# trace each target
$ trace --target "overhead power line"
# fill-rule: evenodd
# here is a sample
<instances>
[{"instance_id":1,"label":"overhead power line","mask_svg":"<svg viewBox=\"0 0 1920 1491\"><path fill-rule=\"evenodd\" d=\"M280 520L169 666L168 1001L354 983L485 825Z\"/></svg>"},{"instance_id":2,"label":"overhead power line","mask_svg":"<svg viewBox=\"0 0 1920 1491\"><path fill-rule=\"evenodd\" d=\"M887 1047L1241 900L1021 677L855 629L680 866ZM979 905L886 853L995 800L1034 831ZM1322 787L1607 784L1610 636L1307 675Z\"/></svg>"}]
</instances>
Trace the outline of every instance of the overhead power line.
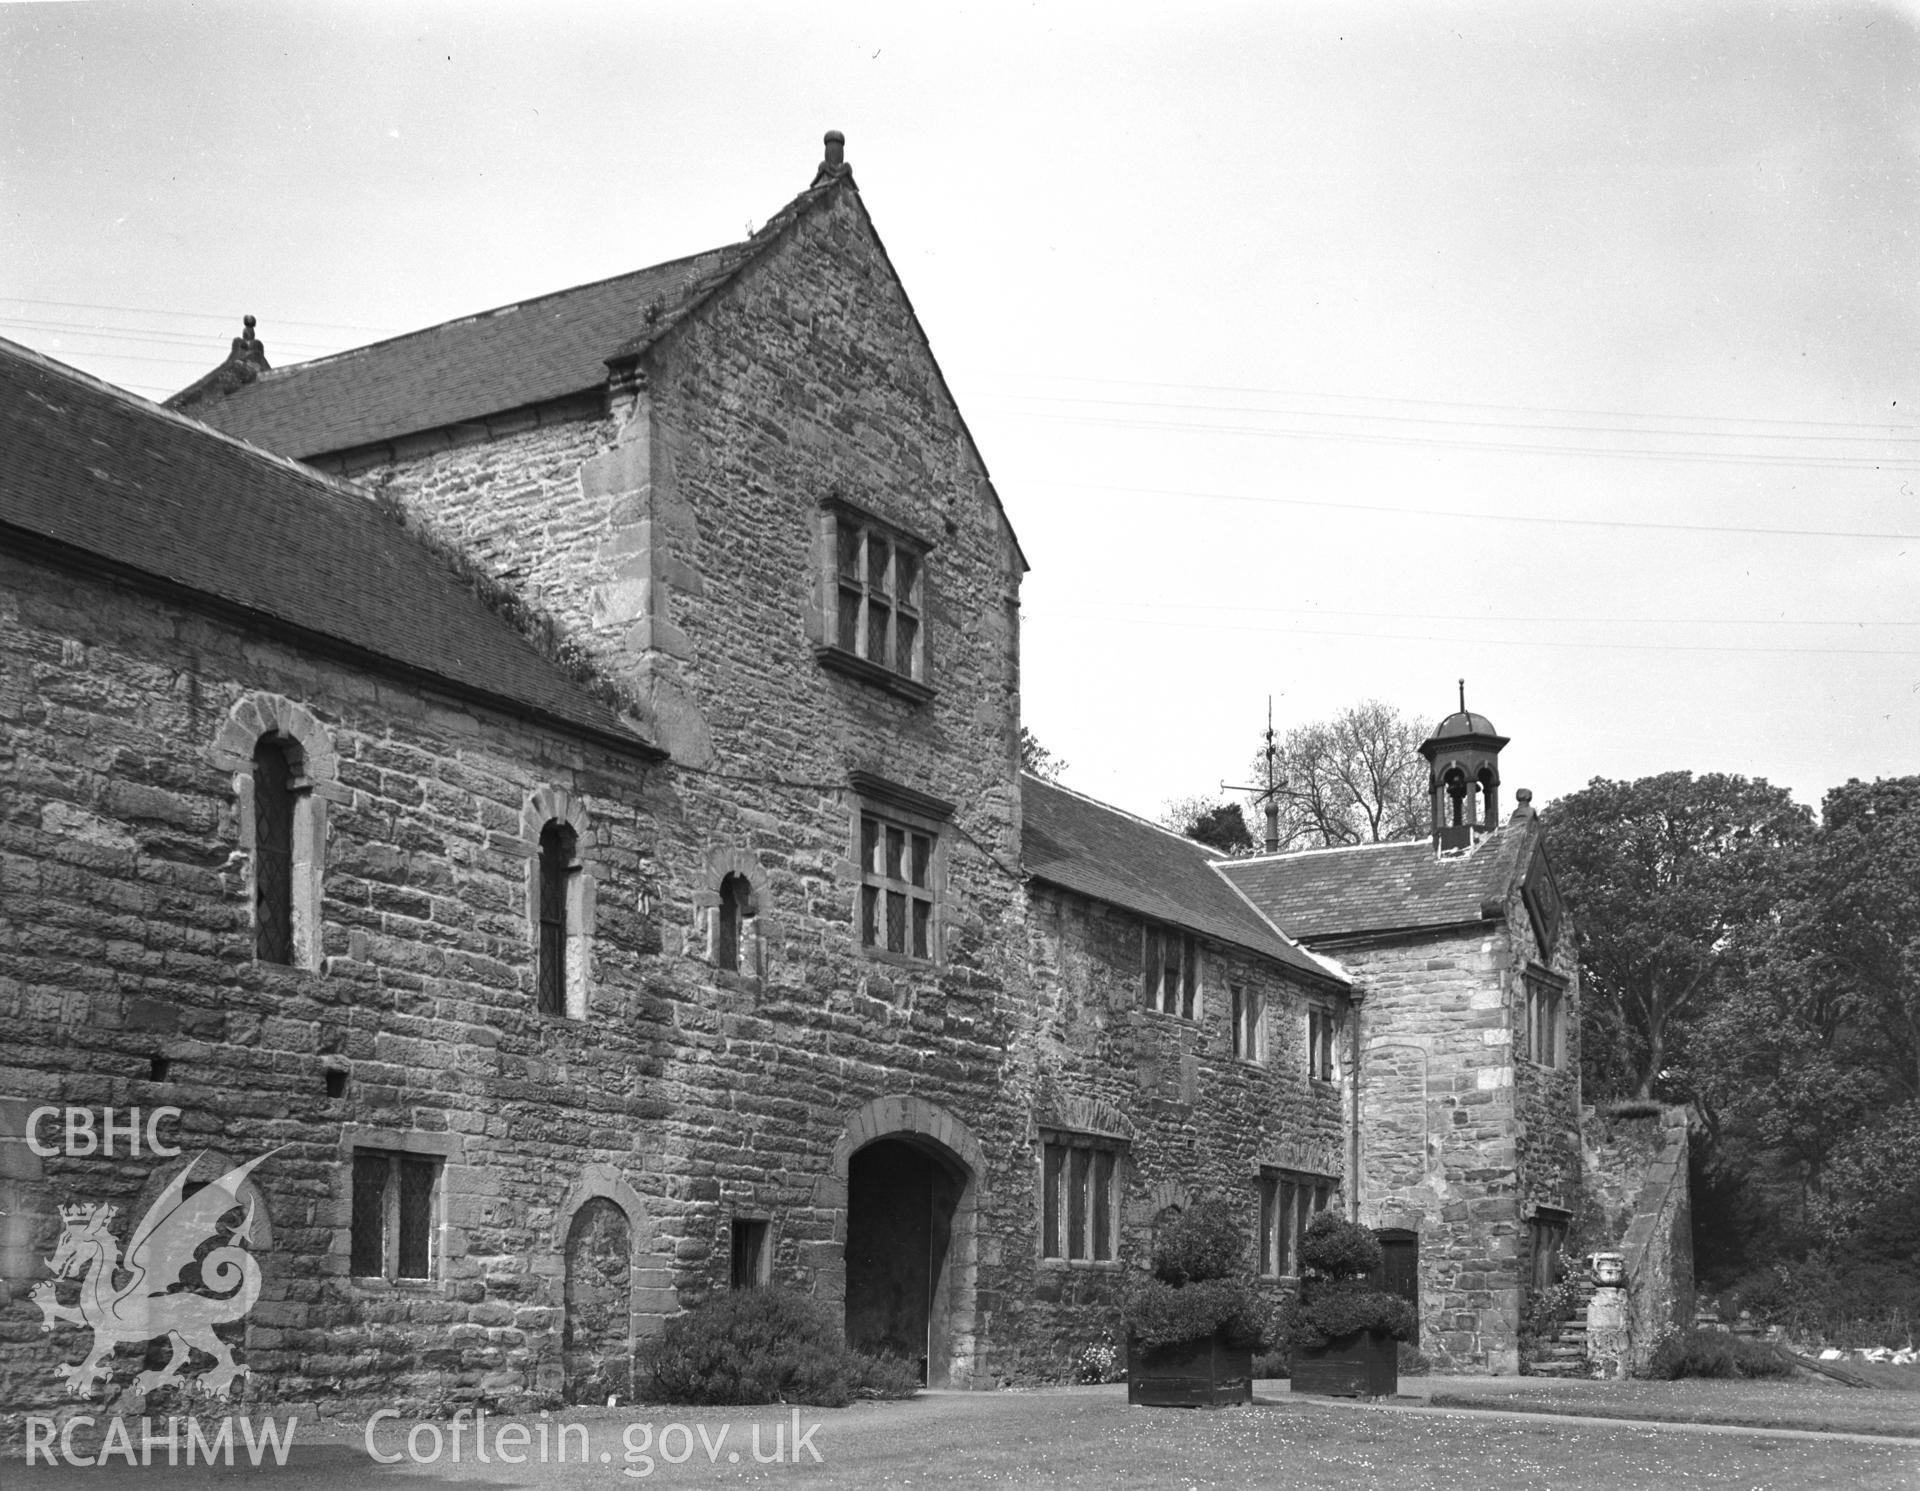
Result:
<instances>
[{"instance_id":1,"label":"overhead power line","mask_svg":"<svg viewBox=\"0 0 1920 1491\"><path fill-rule=\"evenodd\" d=\"M1208 434L1269 439L1296 439L1351 444L1422 447L1518 454L1852 470L1885 469L1920 469L1920 454L1892 458L1795 455L1772 452L1699 451L1572 445L1517 441L1493 441L1287 426L1257 426L1119 419L1011 410L1014 417L1096 427L1153 430L1185 434Z\"/></svg>"},{"instance_id":2,"label":"overhead power line","mask_svg":"<svg viewBox=\"0 0 1920 1491\"><path fill-rule=\"evenodd\" d=\"M1523 523L1598 528L1871 540L1920 541L1920 533L1872 531L1795 529L1734 525L1697 524L1436 509L1259 494L1231 493L1038 479L1021 483L1025 486L1108 494L1116 493L1281 506L1306 507L1333 511L1496 523Z\"/></svg>"},{"instance_id":3,"label":"overhead power line","mask_svg":"<svg viewBox=\"0 0 1920 1491\"><path fill-rule=\"evenodd\" d=\"M1047 617L1155 627L1203 630L1211 632L1247 632L1276 637L1322 636L1373 640L1444 641L1450 645L1566 648L1623 651L1794 654L1845 657L1920 657L1920 649L1825 648L1694 643L1636 643L1614 640L1586 641L1498 636L1461 636L1450 632L1443 637L1430 632L1363 631L1304 627L1239 626L1209 621L1186 621L1158 616L1124 617L1078 615L1070 610L1038 609L1023 611L1023 617Z\"/></svg>"},{"instance_id":4,"label":"overhead power line","mask_svg":"<svg viewBox=\"0 0 1920 1491\"><path fill-rule=\"evenodd\" d=\"M1602 625L1836 627L1852 628L1920 626L1920 619L1826 620L1798 620L1783 618L1648 617L1642 616L1546 616L1478 615L1460 612L1369 611L1315 606L1279 607L1216 602L1155 601L1076 602L1103 608L1150 611L1175 610L1360 618L1415 621L1426 620L1463 624L1502 625Z\"/></svg>"},{"instance_id":5,"label":"overhead power line","mask_svg":"<svg viewBox=\"0 0 1920 1491\"><path fill-rule=\"evenodd\" d=\"M1760 416L1706 415L1490 403L1319 390L1283 389L1244 385L1201 384L1108 378L1079 375L1015 373L1011 376L1045 381L1133 388L1164 388L1213 393L1237 393L1271 397L1545 415L1565 417L1803 426L1883 431L1890 427L1908 429L1920 435L1920 424L1783 418Z\"/></svg>"},{"instance_id":6,"label":"overhead power line","mask_svg":"<svg viewBox=\"0 0 1920 1491\"><path fill-rule=\"evenodd\" d=\"M197 349L205 357L216 358L223 354L218 338L196 334L127 328L103 328L76 323L0 317L0 326L73 338L88 338ZM333 344L305 343L276 337L276 349L330 352L336 350ZM119 355L110 352L99 355Z\"/></svg>"},{"instance_id":7,"label":"overhead power line","mask_svg":"<svg viewBox=\"0 0 1920 1491\"><path fill-rule=\"evenodd\" d=\"M211 321L226 324L238 324L239 312L205 312L139 307L0 296L0 304L37 306L107 311L125 314ZM396 329L350 324L311 322L279 317L264 317L262 323L280 326L300 326L308 329L373 333L382 336L396 335Z\"/></svg>"},{"instance_id":8,"label":"overhead power line","mask_svg":"<svg viewBox=\"0 0 1920 1491\"><path fill-rule=\"evenodd\" d=\"M1069 397L993 394L983 394L984 399L1014 402L1142 408L1213 413L1267 414L1349 421L1479 429L1511 430L1523 433L1616 434L1659 438L1788 441L1811 441L1857 445L1884 441L1920 445L1920 434L1889 433L1895 426L1874 434L1842 434L1698 429L1586 423L1578 424L1519 422L1512 420L1465 419L1452 416L1357 412L1281 406L1235 405L1155 400L1103 400Z\"/></svg>"}]
</instances>

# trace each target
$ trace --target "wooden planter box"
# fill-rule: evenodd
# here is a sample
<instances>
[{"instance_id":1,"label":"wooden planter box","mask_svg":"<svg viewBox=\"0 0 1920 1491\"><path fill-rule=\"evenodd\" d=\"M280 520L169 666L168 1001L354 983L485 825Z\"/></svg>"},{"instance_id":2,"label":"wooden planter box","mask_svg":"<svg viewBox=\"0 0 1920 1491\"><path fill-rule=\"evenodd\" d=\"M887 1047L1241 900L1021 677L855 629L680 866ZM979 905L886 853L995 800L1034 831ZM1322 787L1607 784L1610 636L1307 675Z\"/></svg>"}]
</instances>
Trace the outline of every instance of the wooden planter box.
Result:
<instances>
[{"instance_id":1,"label":"wooden planter box","mask_svg":"<svg viewBox=\"0 0 1920 1491\"><path fill-rule=\"evenodd\" d=\"M1397 1394L1397 1340L1386 1331L1363 1331L1334 1338L1320 1349L1295 1351L1292 1363L1291 1392L1332 1396L1384 1397Z\"/></svg>"},{"instance_id":2,"label":"wooden planter box","mask_svg":"<svg viewBox=\"0 0 1920 1491\"><path fill-rule=\"evenodd\" d=\"M1217 1336L1146 1349L1130 1339L1128 1353L1128 1399L1129 1405L1199 1407L1251 1402L1252 1394L1252 1350L1228 1346Z\"/></svg>"}]
</instances>

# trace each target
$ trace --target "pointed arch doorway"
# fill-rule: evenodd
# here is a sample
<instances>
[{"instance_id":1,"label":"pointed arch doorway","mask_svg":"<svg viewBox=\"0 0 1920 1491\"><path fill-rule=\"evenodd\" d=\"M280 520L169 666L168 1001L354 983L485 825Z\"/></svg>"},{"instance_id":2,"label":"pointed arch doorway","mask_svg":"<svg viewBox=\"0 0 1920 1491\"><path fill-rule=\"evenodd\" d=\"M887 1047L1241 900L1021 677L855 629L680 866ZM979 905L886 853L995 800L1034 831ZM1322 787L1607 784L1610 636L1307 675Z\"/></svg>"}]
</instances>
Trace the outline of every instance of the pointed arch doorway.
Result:
<instances>
[{"instance_id":1,"label":"pointed arch doorway","mask_svg":"<svg viewBox=\"0 0 1920 1491\"><path fill-rule=\"evenodd\" d=\"M882 1099L855 1115L835 1154L836 1169L844 1179L844 1314L847 1342L859 1350L892 1354L914 1365L929 1387L970 1386L974 1377L976 1264L974 1221L981 1161L980 1149L963 1126L935 1106L912 1099Z\"/></svg>"}]
</instances>

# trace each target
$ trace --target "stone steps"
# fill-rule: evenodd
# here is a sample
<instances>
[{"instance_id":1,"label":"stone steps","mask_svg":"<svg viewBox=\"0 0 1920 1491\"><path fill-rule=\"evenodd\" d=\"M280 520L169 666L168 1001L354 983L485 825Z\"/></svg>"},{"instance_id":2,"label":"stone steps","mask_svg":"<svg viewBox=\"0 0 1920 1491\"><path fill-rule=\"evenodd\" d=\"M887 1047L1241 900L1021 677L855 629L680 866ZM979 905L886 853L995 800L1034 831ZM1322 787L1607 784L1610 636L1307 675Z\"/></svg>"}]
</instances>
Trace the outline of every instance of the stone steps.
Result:
<instances>
[{"instance_id":1,"label":"stone steps","mask_svg":"<svg viewBox=\"0 0 1920 1491\"><path fill-rule=\"evenodd\" d=\"M1587 1309L1595 1290L1590 1280L1582 1279L1577 1290L1577 1303L1570 1317L1553 1338L1539 1345L1525 1370L1531 1376L1587 1378L1592 1370L1587 1358Z\"/></svg>"}]
</instances>

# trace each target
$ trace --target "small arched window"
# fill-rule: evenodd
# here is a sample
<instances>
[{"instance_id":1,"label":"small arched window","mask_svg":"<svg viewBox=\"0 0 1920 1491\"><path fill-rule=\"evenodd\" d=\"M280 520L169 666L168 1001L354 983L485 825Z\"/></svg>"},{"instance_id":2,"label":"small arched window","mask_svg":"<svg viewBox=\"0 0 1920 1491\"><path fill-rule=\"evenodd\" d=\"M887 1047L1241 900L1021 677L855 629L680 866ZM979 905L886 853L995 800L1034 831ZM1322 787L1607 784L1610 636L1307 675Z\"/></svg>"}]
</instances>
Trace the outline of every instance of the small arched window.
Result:
<instances>
[{"instance_id":1,"label":"small arched window","mask_svg":"<svg viewBox=\"0 0 1920 1491\"><path fill-rule=\"evenodd\" d=\"M294 902L295 770L285 742L266 734L255 743L252 765L254 826L254 888L255 956L260 961L286 965L295 963Z\"/></svg>"},{"instance_id":2,"label":"small arched window","mask_svg":"<svg viewBox=\"0 0 1920 1491\"><path fill-rule=\"evenodd\" d=\"M525 858L525 910L535 1009L541 1014L576 1019L588 1018L592 976L597 840L585 803L561 787L542 787L523 801L520 840Z\"/></svg>"},{"instance_id":3,"label":"small arched window","mask_svg":"<svg viewBox=\"0 0 1920 1491\"><path fill-rule=\"evenodd\" d=\"M577 870L577 837L571 825L556 820L545 823L539 839L539 941L537 963L538 1010L544 1014L563 1015L568 1013L569 904L571 900L571 880Z\"/></svg>"},{"instance_id":4,"label":"small arched window","mask_svg":"<svg viewBox=\"0 0 1920 1491\"><path fill-rule=\"evenodd\" d=\"M734 972L739 970L742 939L747 919L752 913L752 887L747 877L738 873L729 873L722 879L719 889L714 957L715 966L720 970Z\"/></svg>"},{"instance_id":5,"label":"small arched window","mask_svg":"<svg viewBox=\"0 0 1920 1491\"><path fill-rule=\"evenodd\" d=\"M350 802L353 794L339 786L337 758L327 728L304 706L276 694L249 693L233 704L208 748L213 765L232 774L238 847L245 867L242 894L251 914L253 957L260 963L313 971L323 968L323 891L329 802Z\"/></svg>"}]
</instances>

